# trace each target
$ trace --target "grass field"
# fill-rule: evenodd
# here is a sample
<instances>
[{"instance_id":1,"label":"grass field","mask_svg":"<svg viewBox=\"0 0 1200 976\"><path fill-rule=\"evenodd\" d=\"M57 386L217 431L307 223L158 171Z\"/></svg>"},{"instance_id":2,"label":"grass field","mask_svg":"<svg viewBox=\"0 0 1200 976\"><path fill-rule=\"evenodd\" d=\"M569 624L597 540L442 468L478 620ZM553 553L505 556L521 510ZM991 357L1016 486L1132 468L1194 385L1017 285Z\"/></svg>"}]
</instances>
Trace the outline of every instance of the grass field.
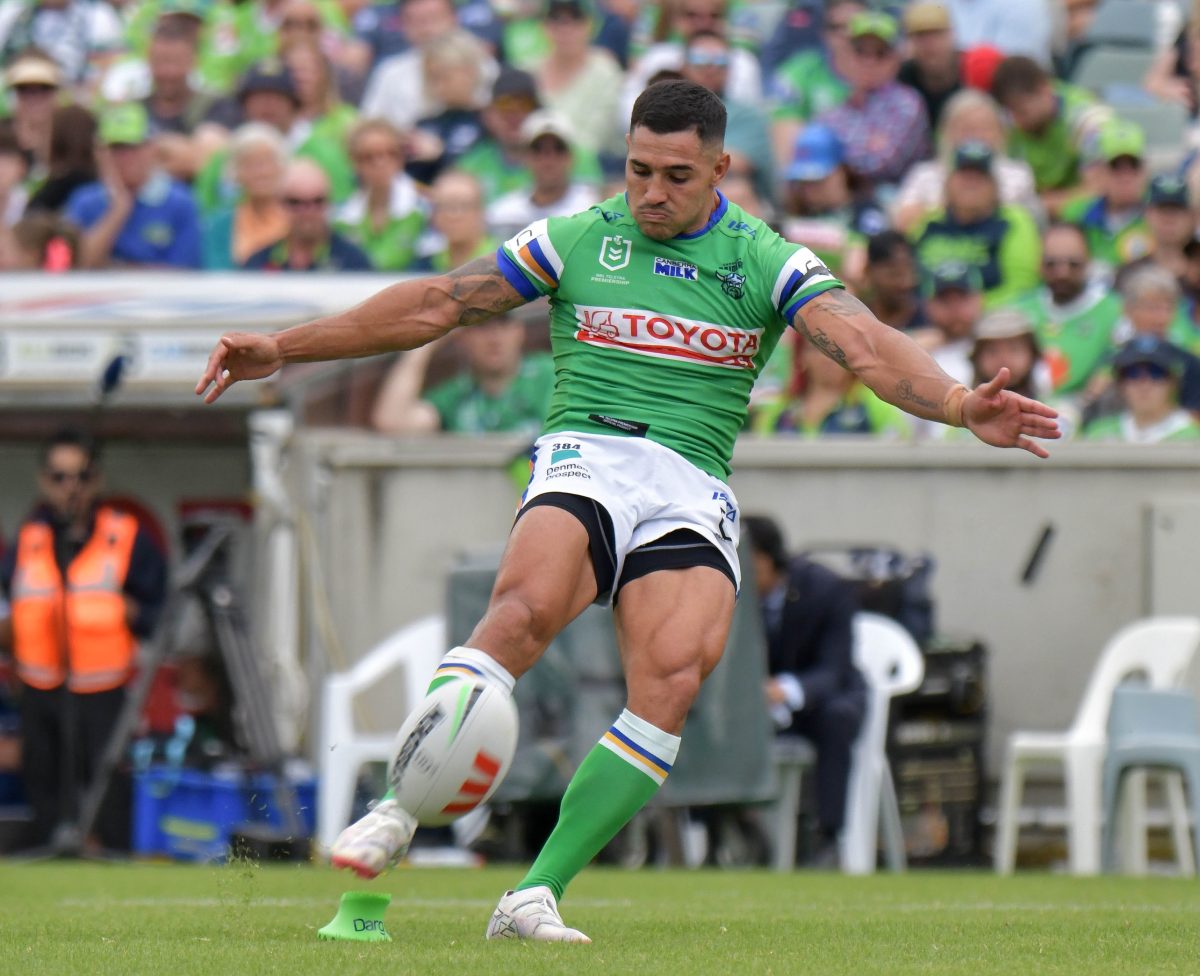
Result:
<instances>
[{"instance_id":1,"label":"grass field","mask_svg":"<svg viewBox=\"0 0 1200 976\"><path fill-rule=\"evenodd\" d=\"M521 873L512 867L469 870L406 869L369 884L318 867L233 864L222 867L0 862L0 968L4 973L97 976L104 974L340 976L344 974L490 976L696 974L952 974L969 976L1047 974L1200 974L1200 884L1177 879L1074 879L1042 873L1001 879L985 873L917 872L861 878L815 873L618 871L591 869L576 881L563 904L565 920L592 935L592 947L484 942L482 932L499 893ZM386 918L392 944L318 942L315 931L331 918L345 889L388 891L394 897Z\"/></svg>"}]
</instances>

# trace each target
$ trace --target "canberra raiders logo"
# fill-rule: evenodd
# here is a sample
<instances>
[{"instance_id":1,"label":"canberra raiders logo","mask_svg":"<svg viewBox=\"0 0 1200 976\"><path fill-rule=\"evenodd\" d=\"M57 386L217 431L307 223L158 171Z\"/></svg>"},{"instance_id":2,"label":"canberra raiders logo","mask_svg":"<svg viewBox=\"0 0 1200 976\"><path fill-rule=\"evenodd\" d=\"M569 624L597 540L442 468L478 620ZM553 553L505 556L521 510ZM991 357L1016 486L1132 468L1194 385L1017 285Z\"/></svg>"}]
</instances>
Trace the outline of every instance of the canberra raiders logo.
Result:
<instances>
[{"instance_id":1,"label":"canberra raiders logo","mask_svg":"<svg viewBox=\"0 0 1200 976\"><path fill-rule=\"evenodd\" d=\"M729 297L739 300L743 297L746 275L742 272L743 266L743 260L739 260L722 265L715 271L716 277L720 280L722 291Z\"/></svg>"}]
</instances>

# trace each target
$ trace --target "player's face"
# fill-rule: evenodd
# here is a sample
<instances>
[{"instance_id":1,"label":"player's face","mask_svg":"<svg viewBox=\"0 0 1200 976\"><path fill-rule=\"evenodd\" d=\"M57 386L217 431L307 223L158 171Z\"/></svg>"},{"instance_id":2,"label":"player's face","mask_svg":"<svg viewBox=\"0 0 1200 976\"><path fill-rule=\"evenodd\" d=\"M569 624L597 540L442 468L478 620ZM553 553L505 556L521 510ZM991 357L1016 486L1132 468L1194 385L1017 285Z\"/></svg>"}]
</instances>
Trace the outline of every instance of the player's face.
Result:
<instances>
[{"instance_id":1,"label":"player's face","mask_svg":"<svg viewBox=\"0 0 1200 976\"><path fill-rule=\"evenodd\" d=\"M656 133L640 125L627 136L626 182L631 213L643 234L655 240L663 240L702 229L716 205L714 190L729 168L730 158L719 145L703 145L694 129L664 134Z\"/></svg>"}]
</instances>

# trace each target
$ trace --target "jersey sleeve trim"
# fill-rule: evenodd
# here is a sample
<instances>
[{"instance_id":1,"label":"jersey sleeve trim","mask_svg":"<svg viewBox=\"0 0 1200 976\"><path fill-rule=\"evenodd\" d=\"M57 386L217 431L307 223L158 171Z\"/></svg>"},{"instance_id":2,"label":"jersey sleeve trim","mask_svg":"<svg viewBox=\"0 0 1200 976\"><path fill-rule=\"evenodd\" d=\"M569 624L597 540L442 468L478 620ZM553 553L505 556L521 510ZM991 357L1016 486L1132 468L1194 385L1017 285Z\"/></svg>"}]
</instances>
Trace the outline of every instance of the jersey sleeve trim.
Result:
<instances>
[{"instance_id":1,"label":"jersey sleeve trim","mask_svg":"<svg viewBox=\"0 0 1200 976\"><path fill-rule=\"evenodd\" d=\"M503 244L502 248L515 266L541 295L557 289L564 264L552 242L547 218L543 218L533 222Z\"/></svg>"},{"instance_id":2,"label":"jersey sleeve trim","mask_svg":"<svg viewBox=\"0 0 1200 976\"><path fill-rule=\"evenodd\" d=\"M496 256L499 269L509 283L517 290L520 295L528 301L532 301L540 297L540 292L526 277L522 271L505 250L503 246L497 249Z\"/></svg>"},{"instance_id":3,"label":"jersey sleeve trim","mask_svg":"<svg viewBox=\"0 0 1200 976\"><path fill-rule=\"evenodd\" d=\"M791 303L784 308L782 313L786 321L790 323L798 310L813 299L826 292L839 288L845 288L844 284L836 280L831 280L807 289Z\"/></svg>"},{"instance_id":4,"label":"jersey sleeve trim","mask_svg":"<svg viewBox=\"0 0 1200 976\"><path fill-rule=\"evenodd\" d=\"M800 247L790 255L777 276L772 293L772 302L775 308L786 315L790 309L797 308L810 298L831 287L843 287L841 283L820 260L807 248Z\"/></svg>"}]
</instances>

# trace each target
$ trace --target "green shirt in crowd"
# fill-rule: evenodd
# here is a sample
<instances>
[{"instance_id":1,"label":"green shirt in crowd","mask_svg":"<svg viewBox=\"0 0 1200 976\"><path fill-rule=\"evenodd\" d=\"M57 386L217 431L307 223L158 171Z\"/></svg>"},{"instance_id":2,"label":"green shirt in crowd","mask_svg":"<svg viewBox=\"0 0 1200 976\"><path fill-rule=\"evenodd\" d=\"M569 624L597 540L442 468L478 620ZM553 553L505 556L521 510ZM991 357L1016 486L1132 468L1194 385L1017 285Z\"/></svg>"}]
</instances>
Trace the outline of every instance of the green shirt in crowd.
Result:
<instances>
[{"instance_id":1,"label":"green shirt in crowd","mask_svg":"<svg viewBox=\"0 0 1200 976\"><path fill-rule=\"evenodd\" d=\"M828 110L838 107L846 101L850 93L849 85L832 70L822 51L810 50L792 55L777 68L770 84L770 97L773 121L790 120L805 122Z\"/></svg>"},{"instance_id":2,"label":"green shirt in crowd","mask_svg":"<svg viewBox=\"0 0 1200 976\"><path fill-rule=\"evenodd\" d=\"M1111 115L1111 109L1101 104L1085 89L1056 81L1054 85L1061 109L1042 133L1034 135L1012 128L1009 137L1009 155L1028 163L1033 171L1037 192L1068 188L1079 183L1082 151L1086 142Z\"/></svg>"},{"instance_id":3,"label":"green shirt in crowd","mask_svg":"<svg viewBox=\"0 0 1200 976\"><path fill-rule=\"evenodd\" d=\"M443 430L448 432L474 434L505 432L525 434L534 440L540 431L548 408L555 383L553 357L546 353L532 353L523 357L518 373L504 391L493 397L483 392L470 375L465 374L454 377L440 384L425 394L424 399L431 403L438 412Z\"/></svg>"},{"instance_id":4,"label":"green shirt in crowd","mask_svg":"<svg viewBox=\"0 0 1200 976\"><path fill-rule=\"evenodd\" d=\"M1114 349L1113 332L1122 314L1120 299L1100 282L1094 282L1075 300L1062 306L1055 305L1050 298L1048 290L1042 287L1020 296L1014 304L1030 317L1045 361L1049 367L1053 391L1058 394L1074 394L1083 390L1093 375L1099 370L1107 367L1108 359Z\"/></svg>"},{"instance_id":5,"label":"green shirt in crowd","mask_svg":"<svg viewBox=\"0 0 1200 976\"><path fill-rule=\"evenodd\" d=\"M490 203L508 193L532 187L532 176L524 162L519 159L508 160L499 145L493 139L482 139L458 159L455 168L471 174L478 180L483 190L485 203ZM596 154L577 148L574 152L572 180L600 187L603 183L602 173Z\"/></svg>"}]
</instances>

